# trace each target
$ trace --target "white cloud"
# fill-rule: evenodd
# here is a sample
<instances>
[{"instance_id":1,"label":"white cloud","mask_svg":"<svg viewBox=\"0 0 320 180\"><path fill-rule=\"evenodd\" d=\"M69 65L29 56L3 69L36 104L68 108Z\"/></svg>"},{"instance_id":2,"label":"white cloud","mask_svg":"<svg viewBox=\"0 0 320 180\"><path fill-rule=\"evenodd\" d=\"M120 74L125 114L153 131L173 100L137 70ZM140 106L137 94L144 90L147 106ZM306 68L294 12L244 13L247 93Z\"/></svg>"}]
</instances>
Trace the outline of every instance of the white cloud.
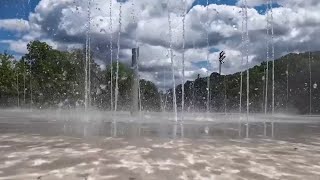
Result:
<instances>
[{"instance_id":1,"label":"white cloud","mask_svg":"<svg viewBox=\"0 0 320 180\"><path fill-rule=\"evenodd\" d=\"M27 42L20 40L15 41L13 40L1 40L0 43L10 44L9 45L10 50L12 50L16 52L16 53L23 54L27 53Z\"/></svg>"},{"instance_id":2,"label":"white cloud","mask_svg":"<svg viewBox=\"0 0 320 180\"><path fill-rule=\"evenodd\" d=\"M25 20L21 19L0 19L0 29L8 30L9 31L24 32L29 30L30 29L29 22Z\"/></svg>"},{"instance_id":3,"label":"white cloud","mask_svg":"<svg viewBox=\"0 0 320 180\"><path fill-rule=\"evenodd\" d=\"M177 81L181 81L182 35L182 15L183 9L180 3L185 2L185 7L190 10L186 16L186 56L186 79L196 78L197 74L205 76L207 67L201 62L206 61L207 47L206 34L208 30L210 47L219 50L225 50L227 54L227 60L223 67L223 73L233 73L245 68L241 62L241 26L242 22L241 9L238 5L221 5L211 4L208 8L198 5L191 8L194 0L170 0L168 5L166 1L152 0L129 0L124 3L122 8L121 51L121 61L129 64L131 56L131 48L135 46L136 36L140 46L140 67L142 77L153 81L161 87L169 87L172 82L168 79L163 84L163 77L171 78L170 60L168 56L168 10L171 14L173 37L174 57ZM87 0L76 1L72 0L41 0L35 10L29 17L29 21L23 21L20 31L29 31L16 41L6 41L11 49L20 53L25 52L22 46L34 39L44 40L55 47L61 49L71 49L75 47L79 48L85 41L85 37L87 21ZM320 0L273 0L282 7L274 8L274 21L276 57L284 54L288 50L298 52L309 50L317 50L320 45L320 38L318 34L320 30L320 15L318 11L320 7ZM91 13L92 17L91 30L92 48L99 63L108 61L107 57L110 37L109 6L110 0L96 0L92 2ZM266 53L266 36L266 15L258 13L256 9L248 8L250 42L249 47L250 67L259 63L265 59ZM117 37L119 28L119 4L116 0L112 0L113 47L116 48ZM217 56L219 52L211 52L209 72L218 70ZM0 22L0 29L4 26L9 30L16 30L11 24L17 23L17 20L7 20L7 26ZM249 6L257 6L267 2L264 0L248 0Z\"/></svg>"},{"instance_id":4,"label":"white cloud","mask_svg":"<svg viewBox=\"0 0 320 180\"><path fill-rule=\"evenodd\" d=\"M267 4L268 2L272 2L273 4L277 4L281 6L288 7L293 9L300 8L306 8L304 7L311 8L317 6L319 6L319 1L317 0L247 0L248 7L249 6L258 6ZM237 5L243 5L245 1L246 0L238 0L237 3Z\"/></svg>"}]
</instances>

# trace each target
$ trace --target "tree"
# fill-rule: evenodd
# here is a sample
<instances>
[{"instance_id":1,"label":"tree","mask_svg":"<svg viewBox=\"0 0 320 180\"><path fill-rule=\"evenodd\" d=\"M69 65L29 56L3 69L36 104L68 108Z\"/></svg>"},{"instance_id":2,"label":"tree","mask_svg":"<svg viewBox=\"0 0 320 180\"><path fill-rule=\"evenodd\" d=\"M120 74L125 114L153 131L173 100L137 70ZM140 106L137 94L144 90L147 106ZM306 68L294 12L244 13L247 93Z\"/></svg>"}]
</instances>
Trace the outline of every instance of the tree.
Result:
<instances>
[{"instance_id":1,"label":"tree","mask_svg":"<svg viewBox=\"0 0 320 180\"><path fill-rule=\"evenodd\" d=\"M6 53L2 54L0 54L0 102L1 106L9 107L11 105L9 104L14 104L16 98L15 96L17 91L16 88L15 83L14 83L16 79L15 77L14 64L14 60L13 56L9 55Z\"/></svg>"},{"instance_id":2,"label":"tree","mask_svg":"<svg viewBox=\"0 0 320 180\"><path fill-rule=\"evenodd\" d=\"M27 45L28 52L25 56L28 63L31 67L30 72L32 90L34 95L34 104L38 107L57 107L65 105L70 106L75 106L80 100L83 93L81 89L82 81L80 74L83 74L83 68L81 68L83 59L78 50L72 53L55 50L50 46L43 42L33 41Z\"/></svg>"},{"instance_id":3,"label":"tree","mask_svg":"<svg viewBox=\"0 0 320 180\"><path fill-rule=\"evenodd\" d=\"M143 110L154 111L160 111L161 107L161 103L160 94L155 84L149 81L143 80L140 81L141 97L141 103Z\"/></svg>"},{"instance_id":4,"label":"tree","mask_svg":"<svg viewBox=\"0 0 320 180\"><path fill-rule=\"evenodd\" d=\"M309 103L310 89L312 93L312 107L311 111L314 113L319 113L320 107L320 92L317 86L320 80L320 53L318 52L311 53L312 81L310 85L309 78L310 73L309 68L309 52L305 53L297 54L289 54L275 61L275 108L276 112L282 112L288 109L292 112L303 114L309 113L310 109ZM237 73L223 76L213 72L210 76L210 89L211 99L210 110L216 112L224 112L224 78L226 81L226 96L227 110L230 111L238 112L239 106L240 73ZM264 112L265 89L264 72L266 68L266 62L264 62L258 65L249 69L250 73L250 92L249 97L250 112ZM207 85L206 81L207 77L202 78L198 76L196 80L185 83L186 95L185 104L193 104L195 111L206 111L207 93ZM271 111L272 99L272 62L269 62L269 74L267 108L269 113ZM246 80L243 81L242 108L246 109ZM178 106L181 106L181 85L177 85L177 102ZM172 89L168 91L170 97L168 97L169 103L172 109ZM289 92L287 101L287 74L288 72ZM243 77L246 78L246 72L243 72ZM289 70L287 73L287 66Z\"/></svg>"}]
</instances>

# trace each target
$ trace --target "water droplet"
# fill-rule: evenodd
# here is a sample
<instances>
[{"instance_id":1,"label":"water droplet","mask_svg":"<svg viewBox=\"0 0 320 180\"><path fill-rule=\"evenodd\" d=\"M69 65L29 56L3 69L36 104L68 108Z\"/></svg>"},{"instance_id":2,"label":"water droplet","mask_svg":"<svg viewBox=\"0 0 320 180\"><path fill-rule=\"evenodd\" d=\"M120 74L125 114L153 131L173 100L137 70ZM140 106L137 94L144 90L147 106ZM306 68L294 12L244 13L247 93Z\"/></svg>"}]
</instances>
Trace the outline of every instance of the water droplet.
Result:
<instances>
[{"instance_id":1,"label":"water droplet","mask_svg":"<svg viewBox=\"0 0 320 180\"><path fill-rule=\"evenodd\" d=\"M236 25L233 25L234 30L238 30L238 29Z\"/></svg>"}]
</instances>

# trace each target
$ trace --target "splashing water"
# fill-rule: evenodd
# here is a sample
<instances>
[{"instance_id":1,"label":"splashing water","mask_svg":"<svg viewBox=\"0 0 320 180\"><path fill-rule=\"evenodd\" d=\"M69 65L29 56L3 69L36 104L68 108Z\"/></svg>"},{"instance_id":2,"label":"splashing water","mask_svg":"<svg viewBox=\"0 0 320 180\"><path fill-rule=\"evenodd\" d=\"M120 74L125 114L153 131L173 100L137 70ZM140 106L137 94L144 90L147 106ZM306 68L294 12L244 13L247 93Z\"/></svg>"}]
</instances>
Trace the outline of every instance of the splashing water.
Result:
<instances>
[{"instance_id":1,"label":"splashing water","mask_svg":"<svg viewBox=\"0 0 320 180\"><path fill-rule=\"evenodd\" d=\"M29 83L30 103L29 107L31 111L32 110L33 102L33 95L32 78L32 62L30 62L29 73ZM26 75L27 77L28 68L25 67L25 62L24 64L24 72L23 76L24 86L24 104L26 104L26 95L27 91L26 84ZM26 1L28 2L28 9L29 11L31 7L30 6L30 0ZM27 13L27 12L28 11L24 12ZM24 5L23 6L25 9Z\"/></svg>"},{"instance_id":2,"label":"splashing water","mask_svg":"<svg viewBox=\"0 0 320 180\"><path fill-rule=\"evenodd\" d=\"M166 92L164 97L162 97L162 112L166 112L166 108L167 96L167 92ZM166 72L164 69L162 73L163 73L163 79L162 80L164 85L166 81L166 80L165 76Z\"/></svg>"},{"instance_id":3,"label":"splashing water","mask_svg":"<svg viewBox=\"0 0 320 180\"><path fill-rule=\"evenodd\" d=\"M89 99L90 93L90 56L90 40L91 22L91 0L88 0L87 9L87 18L86 36L86 52L85 59L86 57L85 64L85 110L88 110L90 101Z\"/></svg>"},{"instance_id":4,"label":"splashing water","mask_svg":"<svg viewBox=\"0 0 320 180\"><path fill-rule=\"evenodd\" d=\"M185 109L185 34L186 34L185 30L186 12L186 4L185 0L182 0L183 13L182 16L182 94L181 111L181 118L180 127L181 137L184 137L184 129L183 125Z\"/></svg>"},{"instance_id":5,"label":"splashing water","mask_svg":"<svg viewBox=\"0 0 320 180\"><path fill-rule=\"evenodd\" d=\"M20 99L19 84L19 73L17 69L16 71L16 79L17 77L16 81L16 85L17 89L16 87L17 93L17 107L20 107Z\"/></svg>"},{"instance_id":6,"label":"splashing water","mask_svg":"<svg viewBox=\"0 0 320 180\"><path fill-rule=\"evenodd\" d=\"M312 82L312 73L311 58L311 53L309 49L309 59L308 57L309 61L308 59L309 69L309 115L312 115L312 85L313 87Z\"/></svg>"},{"instance_id":7,"label":"splashing water","mask_svg":"<svg viewBox=\"0 0 320 180\"><path fill-rule=\"evenodd\" d=\"M118 3L120 4L119 9L119 29L118 33L117 48L116 67L116 80L115 97L115 106L114 110L116 113L118 106L118 102L119 86L119 63L120 47L121 30L122 26L122 3Z\"/></svg>"},{"instance_id":8,"label":"splashing water","mask_svg":"<svg viewBox=\"0 0 320 180\"><path fill-rule=\"evenodd\" d=\"M287 80L286 84L287 88L287 93L286 96L287 94L286 99L286 111L288 114L288 110L289 96L289 57L287 54L287 63L286 76ZM288 53L289 55L289 51L288 49Z\"/></svg>"},{"instance_id":9,"label":"splashing water","mask_svg":"<svg viewBox=\"0 0 320 180\"><path fill-rule=\"evenodd\" d=\"M142 116L142 104L141 95L140 78L140 74L138 74L138 90L139 112L141 118ZM132 0L132 20L133 24L136 24L137 22L137 18L135 14L135 2L136 1ZM135 48L139 48L139 44L137 36L137 30L135 33L135 42L134 44ZM137 72L139 72L139 61L138 63L139 58L137 57L136 58L137 61L136 66ZM138 53L136 53L136 57L137 55L138 57Z\"/></svg>"},{"instance_id":10,"label":"splashing water","mask_svg":"<svg viewBox=\"0 0 320 180\"><path fill-rule=\"evenodd\" d=\"M23 103L24 107L26 104L26 66L24 57L22 60L23 62L23 75L22 73L23 77ZM24 16L28 17L26 16L28 16L27 7L25 7L25 3L23 3L23 12ZM30 6L30 0L28 0L27 4L29 9Z\"/></svg>"},{"instance_id":11,"label":"splashing water","mask_svg":"<svg viewBox=\"0 0 320 180\"><path fill-rule=\"evenodd\" d=\"M250 87L249 82L250 77L249 72L250 74L249 69L249 39L248 22L248 9L247 0L244 1L245 5L245 22L246 40L246 54L247 72L247 112L246 116L247 116L246 135L247 139L249 136L249 114L250 106L249 108L250 103L249 100L250 100L249 96L250 92L249 87Z\"/></svg>"},{"instance_id":12,"label":"splashing water","mask_svg":"<svg viewBox=\"0 0 320 180\"><path fill-rule=\"evenodd\" d=\"M177 113L177 109L176 94L176 90L175 73L174 63L173 47L172 38L172 34L171 15L169 10L168 14L168 18L169 32L169 50L170 54L169 54L171 62L172 79L173 83L173 101L174 115L174 119L176 123L178 120Z\"/></svg>"},{"instance_id":13,"label":"splashing water","mask_svg":"<svg viewBox=\"0 0 320 180\"><path fill-rule=\"evenodd\" d=\"M211 112L210 111L210 77L209 70L210 66L209 57L209 0L207 0L206 8L207 18L207 32L206 36L207 35L206 39L207 43L207 55L206 59L207 63L207 113Z\"/></svg>"},{"instance_id":14,"label":"splashing water","mask_svg":"<svg viewBox=\"0 0 320 180\"><path fill-rule=\"evenodd\" d=\"M119 29L118 33L117 48L116 65L116 76L115 93L115 103L114 111L113 113L117 112L118 108L118 104L119 88L119 65L120 47L121 30L122 26L122 4L120 1L119 6L119 19L118 23ZM117 125L116 118L113 118L113 136L116 136L117 134Z\"/></svg>"},{"instance_id":15,"label":"splashing water","mask_svg":"<svg viewBox=\"0 0 320 180\"><path fill-rule=\"evenodd\" d=\"M268 109L268 94L269 76L269 60L270 62L269 55L269 44L270 46L269 39L269 35L270 27L269 14L270 16L269 9L269 4L267 4L267 21L266 19L267 23L266 30L267 35L266 44L266 65L265 82L265 102L264 109L265 115L267 115ZM265 120L264 125L264 134L266 137L267 133L267 125Z\"/></svg>"},{"instance_id":16,"label":"splashing water","mask_svg":"<svg viewBox=\"0 0 320 180\"><path fill-rule=\"evenodd\" d=\"M23 88L24 86L23 95L23 102L25 106L26 104L26 72L25 61L23 58Z\"/></svg>"},{"instance_id":17,"label":"splashing water","mask_svg":"<svg viewBox=\"0 0 320 180\"><path fill-rule=\"evenodd\" d=\"M240 93L239 102L239 112L240 116L239 121L239 128L238 126L239 132L239 136L241 136L241 123L242 117L241 119L242 113L242 105L243 87L243 64L244 58L245 40L245 28L244 24L245 20L245 12L243 5L241 8L242 23L241 30L241 64L240 81L240 90L239 95Z\"/></svg>"},{"instance_id":18,"label":"splashing water","mask_svg":"<svg viewBox=\"0 0 320 180\"><path fill-rule=\"evenodd\" d=\"M110 110L113 111L113 106L114 108L113 101L113 24L112 20L113 22L112 15L112 0L110 0L109 9L110 12L109 17L109 23L110 39L110 103L111 107L110 105Z\"/></svg>"},{"instance_id":19,"label":"splashing water","mask_svg":"<svg viewBox=\"0 0 320 180\"><path fill-rule=\"evenodd\" d=\"M33 92L32 77L33 79L32 72L32 62L30 62L30 67L28 68L30 68L29 72L30 70L29 74L30 78L29 85L30 83L29 87L30 85L30 108L32 111L33 103Z\"/></svg>"},{"instance_id":20,"label":"splashing water","mask_svg":"<svg viewBox=\"0 0 320 180\"><path fill-rule=\"evenodd\" d=\"M92 101L91 92L91 11L90 14L89 19L90 17L89 24L89 34L88 39L89 37L88 42L88 106L90 109L91 105L91 99Z\"/></svg>"},{"instance_id":21,"label":"splashing water","mask_svg":"<svg viewBox=\"0 0 320 180\"><path fill-rule=\"evenodd\" d=\"M193 81L192 84L192 97L191 102L192 104L191 108L192 106L192 113L194 113L195 109L195 81ZM193 49L196 49L195 40L193 40Z\"/></svg>"},{"instance_id":22,"label":"splashing water","mask_svg":"<svg viewBox=\"0 0 320 180\"><path fill-rule=\"evenodd\" d=\"M274 32L273 15L273 0L269 0L270 6L270 13L271 33L271 37L272 55L272 87L272 115L274 115L275 111L275 57L274 40ZM272 117L272 137L274 137L274 121Z\"/></svg>"},{"instance_id":23,"label":"splashing water","mask_svg":"<svg viewBox=\"0 0 320 180\"><path fill-rule=\"evenodd\" d=\"M182 6L184 7L183 11L182 24L182 38L183 36L182 45L182 103L181 107L182 115L182 122L184 119L184 114L185 98L185 24L186 12L185 3L186 2L182 1Z\"/></svg>"}]
</instances>

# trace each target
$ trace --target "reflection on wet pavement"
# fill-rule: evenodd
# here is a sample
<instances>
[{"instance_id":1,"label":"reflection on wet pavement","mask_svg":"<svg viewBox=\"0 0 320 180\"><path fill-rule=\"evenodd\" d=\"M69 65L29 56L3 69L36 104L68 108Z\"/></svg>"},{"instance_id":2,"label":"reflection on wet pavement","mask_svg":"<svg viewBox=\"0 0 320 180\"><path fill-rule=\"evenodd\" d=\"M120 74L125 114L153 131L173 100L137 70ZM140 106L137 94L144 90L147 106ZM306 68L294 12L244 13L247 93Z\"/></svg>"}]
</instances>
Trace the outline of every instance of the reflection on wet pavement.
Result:
<instances>
[{"instance_id":1,"label":"reflection on wet pavement","mask_svg":"<svg viewBox=\"0 0 320 180\"><path fill-rule=\"evenodd\" d=\"M47 137L36 135L10 134L2 134L0 138L1 150L0 161L5 163L0 164L0 179L86 179L193 179L267 179L317 179L320 175L320 146L311 142L320 142L320 137L309 137L309 143L303 143L263 139L228 139L180 139L158 138L110 138L112 137L87 139L67 137Z\"/></svg>"},{"instance_id":2,"label":"reflection on wet pavement","mask_svg":"<svg viewBox=\"0 0 320 180\"><path fill-rule=\"evenodd\" d=\"M0 133L20 133L39 134L45 136L57 136L88 137L107 137L111 136L122 137L148 137L171 138L189 138L193 139L206 138L241 138L245 137L246 124L241 124L240 133L240 137L239 136L239 124L235 122L222 123L208 122L191 122L185 123L163 122L117 122L115 126L112 122L94 121L90 122L62 121L35 121L27 123L0 123ZM275 124L274 135L276 139L297 140L302 136L305 137L309 135L317 135L320 131L320 123L293 123L279 122ZM250 124L249 132L250 138L260 138L264 137L264 128L262 122L256 122ZM271 129L269 122L267 129ZM271 136L270 131L269 130L267 136Z\"/></svg>"},{"instance_id":3,"label":"reflection on wet pavement","mask_svg":"<svg viewBox=\"0 0 320 180\"><path fill-rule=\"evenodd\" d=\"M187 121L182 124L170 122L123 121L117 122L116 126L111 122L97 120L93 121L57 120L32 119L28 121L0 120L0 179L40 179L44 180L55 179L123 179L127 180L154 179L251 179L308 179L313 180L320 177L320 123L297 123L275 122L275 138L263 137L263 122L250 122L250 139L245 139L246 124L241 124L241 137L239 137L239 125L236 121L227 123L202 121L197 122Z\"/></svg>"}]
</instances>

